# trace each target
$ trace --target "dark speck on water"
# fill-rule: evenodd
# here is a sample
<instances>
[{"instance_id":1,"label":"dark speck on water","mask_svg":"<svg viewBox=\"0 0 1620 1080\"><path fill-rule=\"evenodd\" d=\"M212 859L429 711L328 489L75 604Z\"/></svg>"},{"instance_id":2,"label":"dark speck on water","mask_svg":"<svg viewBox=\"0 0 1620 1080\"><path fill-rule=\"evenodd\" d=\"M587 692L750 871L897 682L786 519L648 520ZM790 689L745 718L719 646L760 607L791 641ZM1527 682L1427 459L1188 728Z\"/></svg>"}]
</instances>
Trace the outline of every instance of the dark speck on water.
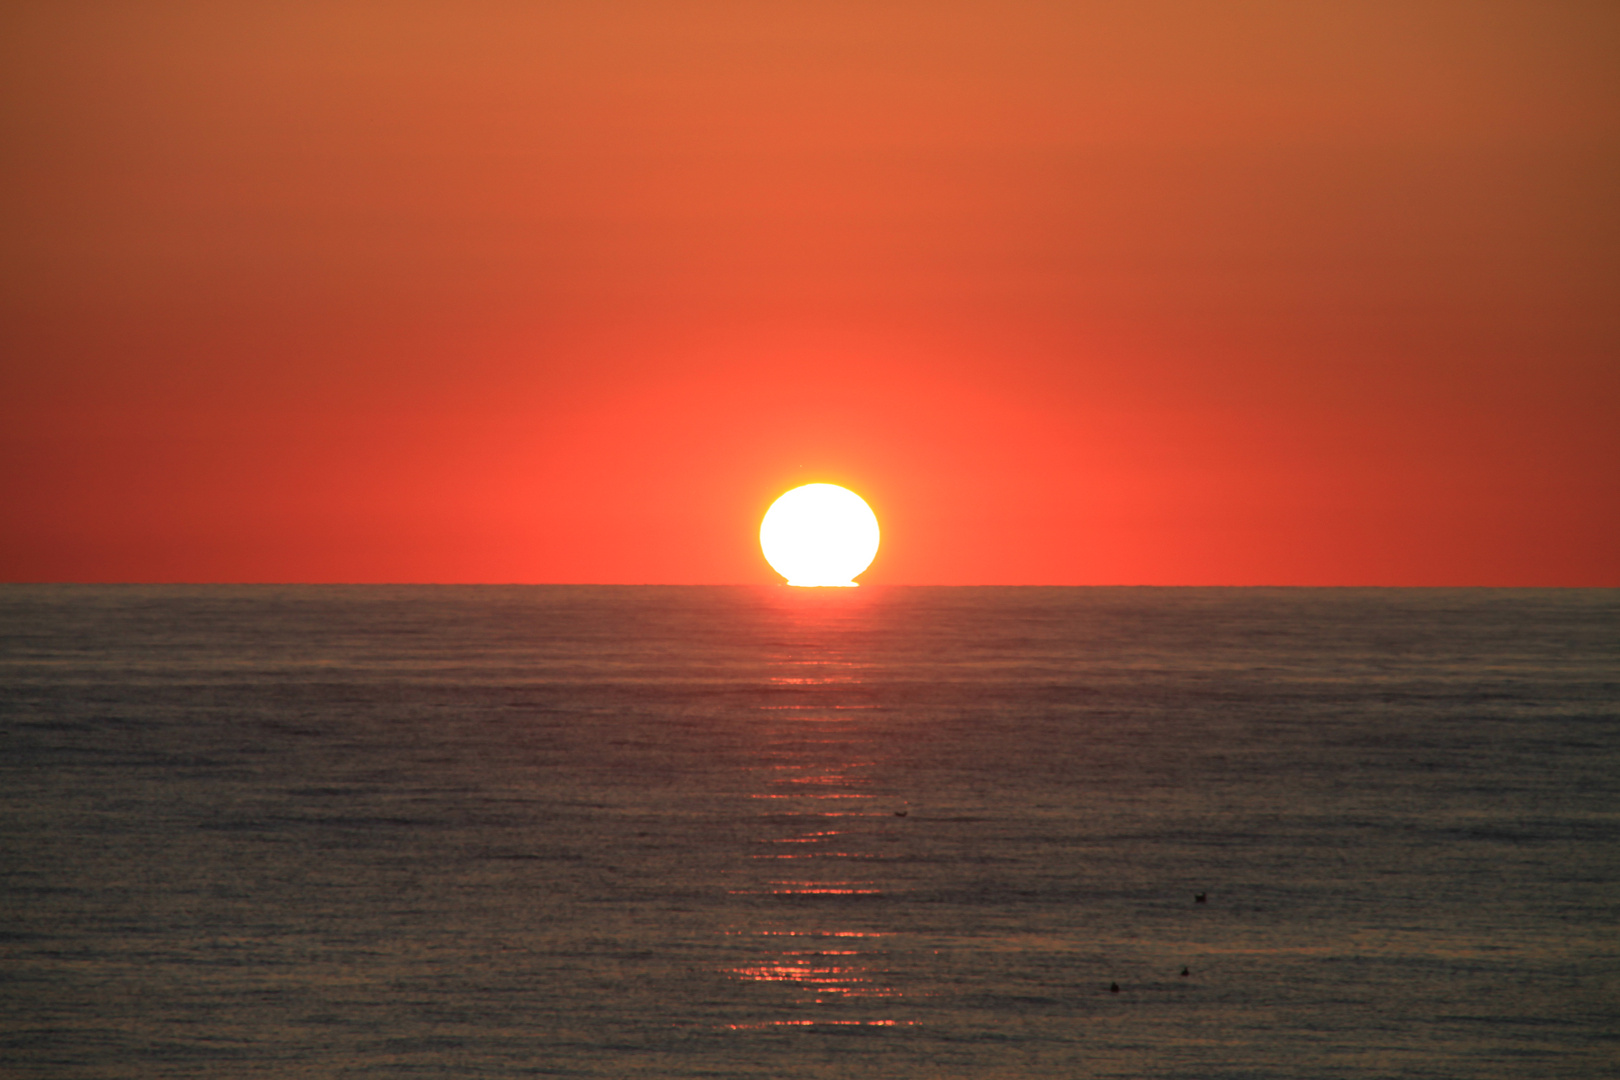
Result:
<instances>
[{"instance_id":1,"label":"dark speck on water","mask_svg":"<svg viewBox=\"0 0 1620 1080\"><path fill-rule=\"evenodd\" d=\"M966 1078L971 1077L1609 1077L1620 1052L1620 595L1616 591L513 587L2 587L0 610L0 1070L7 1079L230 1077Z\"/></svg>"}]
</instances>

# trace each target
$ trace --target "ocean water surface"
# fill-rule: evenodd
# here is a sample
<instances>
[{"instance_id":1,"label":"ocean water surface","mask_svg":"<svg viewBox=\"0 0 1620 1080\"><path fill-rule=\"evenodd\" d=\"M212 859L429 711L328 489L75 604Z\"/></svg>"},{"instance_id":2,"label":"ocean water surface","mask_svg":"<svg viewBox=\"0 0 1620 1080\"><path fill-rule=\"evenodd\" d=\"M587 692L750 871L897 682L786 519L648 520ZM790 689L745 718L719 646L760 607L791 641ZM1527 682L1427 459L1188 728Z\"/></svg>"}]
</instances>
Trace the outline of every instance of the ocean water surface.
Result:
<instances>
[{"instance_id":1,"label":"ocean water surface","mask_svg":"<svg viewBox=\"0 0 1620 1080\"><path fill-rule=\"evenodd\" d=\"M461 587L2 587L0 601L0 1076L33 1077L1609 1077L1620 1071L1620 592L1482 590Z\"/></svg>"}]
</instances>

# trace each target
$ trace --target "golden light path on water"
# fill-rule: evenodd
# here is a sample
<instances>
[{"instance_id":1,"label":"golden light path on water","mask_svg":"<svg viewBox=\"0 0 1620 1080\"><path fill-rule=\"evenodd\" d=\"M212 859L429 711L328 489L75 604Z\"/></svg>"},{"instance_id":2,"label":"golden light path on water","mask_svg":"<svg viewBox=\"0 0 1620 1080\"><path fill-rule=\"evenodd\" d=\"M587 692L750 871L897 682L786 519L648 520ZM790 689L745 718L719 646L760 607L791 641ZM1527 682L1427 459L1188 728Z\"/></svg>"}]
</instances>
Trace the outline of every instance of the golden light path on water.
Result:
<instances>
[{"instance_id":1,"label":"golden light path on water","mask_svg":"<svg viewBox=\"0 0 1620 1080\"><path fill-rule=\"evenodd\" d=\"M732 979L785 995L797 1015L725 1025L734 1030L813 1026L870 1027L912 1026L917 1022L894 1010L909 995L893 980L888 961L893 931L874 927L868 902L884 898L883 855L872 847L884 831L902 824L908 805L878 782L885 748L878 745L861 723L873 708L863 676L868 664L828 643L827 626L856 613L840 603L807 602L788 601L779 609L796 647L773 654L768 677L770 703L759 706L760 754L749 773L748 800L759 807L750 838L743 874L747 882L727 891L756 901L757 921L725 932L758 941L754 957L729 969Z\"/></svg>"}]
</instances>

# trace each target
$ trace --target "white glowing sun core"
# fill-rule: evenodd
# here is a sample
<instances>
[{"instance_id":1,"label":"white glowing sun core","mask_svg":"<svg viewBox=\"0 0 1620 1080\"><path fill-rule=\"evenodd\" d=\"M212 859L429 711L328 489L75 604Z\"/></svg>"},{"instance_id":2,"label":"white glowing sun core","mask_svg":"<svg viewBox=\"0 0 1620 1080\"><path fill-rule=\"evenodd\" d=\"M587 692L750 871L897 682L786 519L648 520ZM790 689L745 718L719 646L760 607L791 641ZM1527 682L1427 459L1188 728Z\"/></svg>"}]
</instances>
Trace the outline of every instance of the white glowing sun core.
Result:
<instances>
[{"instance_id":1,"label":"white glowing sun core","mask_svg":"<svg viewBox=\"0 0 1620 1080\"><path fill-rule=\"evenodd\" d=\"M837 485L818 483L794 488L778 498L766 513L760 527L760 540L765 560L793 586L855 586L854 577L869 567L879 547L880 534L877 519L865 501L855 493Z\"/></svg>"}]
</instances>

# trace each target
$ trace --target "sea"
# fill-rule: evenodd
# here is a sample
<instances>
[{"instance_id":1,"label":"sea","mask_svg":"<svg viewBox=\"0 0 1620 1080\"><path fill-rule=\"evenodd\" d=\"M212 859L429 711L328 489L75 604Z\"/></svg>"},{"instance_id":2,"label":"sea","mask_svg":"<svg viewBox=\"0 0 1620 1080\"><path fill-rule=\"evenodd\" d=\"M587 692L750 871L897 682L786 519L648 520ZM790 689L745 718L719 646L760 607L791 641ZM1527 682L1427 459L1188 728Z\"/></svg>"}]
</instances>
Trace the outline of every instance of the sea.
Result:
<instances>
[{"instance_id":1,"label":"sea","mask_svg":"<svg viewBox=\"0 0 1620 1080\"><path fill-rule=\"evenodd\" d=\"M1612 1077L1620 1075L1620 590L1379 589L168 586L0 586L0 1077L25 1078L589 1077L594 1078L1195 1078Z\"/></svg>"}]
</instances>

